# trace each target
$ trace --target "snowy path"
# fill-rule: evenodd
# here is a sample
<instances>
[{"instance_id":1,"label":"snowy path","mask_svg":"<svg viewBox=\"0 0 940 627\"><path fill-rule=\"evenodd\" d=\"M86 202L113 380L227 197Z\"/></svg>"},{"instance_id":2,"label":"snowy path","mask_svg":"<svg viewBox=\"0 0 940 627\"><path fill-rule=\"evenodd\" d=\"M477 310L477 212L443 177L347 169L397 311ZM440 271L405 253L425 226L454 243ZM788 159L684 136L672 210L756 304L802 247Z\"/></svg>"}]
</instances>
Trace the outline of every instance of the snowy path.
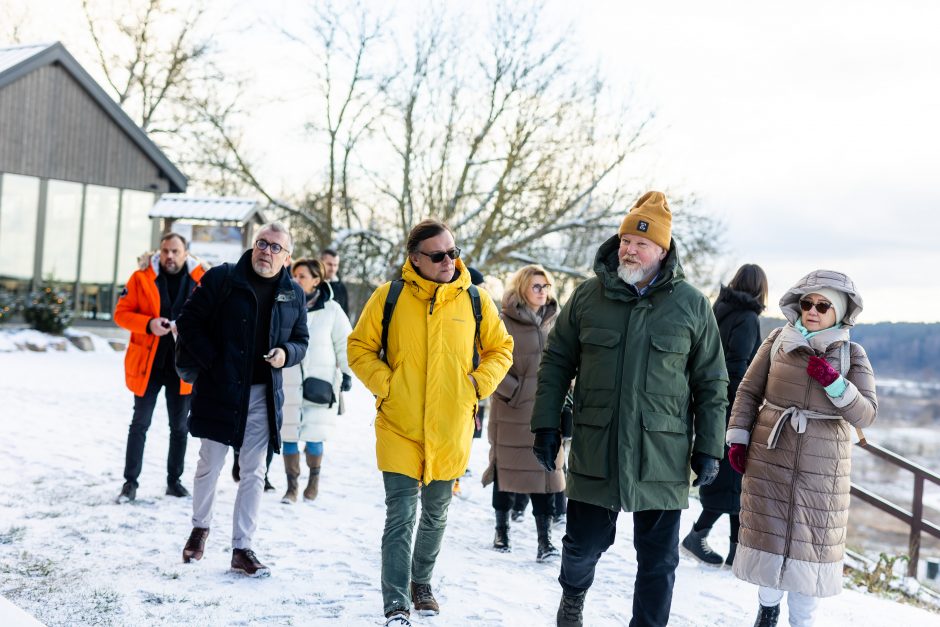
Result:
<instances>
[{"instance_id":1,"label":"snowy path","mask_svg":"<svg viewBox=\"0 0 940 627\"><path fill-rule=\"evenodd\" d=\"M161 398L151 429L137 503L119 506L113 502L121 486L125 440L133 399L123 385L122 354L68 352L62 353L0 353L0 594L49 625L179 625L317 624L374 625L382 623L379 584L379 546L385 510L380 475L374 467L371 397L357 382L341 430L326 445L320 497L313 506L279 504L280 492L265 494L255 548L274 573L268 580L251 580L228 573L231 512L236 486L224 470L206 557L198 564L182 565L181 550L190 529L191 500L163 496L168 428ZM535 564L535 529L531 517L512 528L513 553L500 555L489 549L493 531L490 491L478 485L487 454L485 441L474 441L472 479L464 481L466 498L454 501L433 584L443 612L436 618L415 617L415 625L552 625L558 601L557 564ZM714 571L683 557L678 571L671 626L742 626L752 624L757 599L754 587L736 580L728 570ZM634 564L629 515L622 515L617 544L603 557L585 607L588 625L625 625L629 624ZM940 625L940 616L848 590L822 603L818 625ZM198 446L191 440L184 482L191 486ZM727 521L723 518L713 535L717 550L727 549ZM279 490L284 488L281 458L275 456L270 477ZM696 500L683 518L682 534L686 533L699 509Z\"/></svg>"}]
</instances>

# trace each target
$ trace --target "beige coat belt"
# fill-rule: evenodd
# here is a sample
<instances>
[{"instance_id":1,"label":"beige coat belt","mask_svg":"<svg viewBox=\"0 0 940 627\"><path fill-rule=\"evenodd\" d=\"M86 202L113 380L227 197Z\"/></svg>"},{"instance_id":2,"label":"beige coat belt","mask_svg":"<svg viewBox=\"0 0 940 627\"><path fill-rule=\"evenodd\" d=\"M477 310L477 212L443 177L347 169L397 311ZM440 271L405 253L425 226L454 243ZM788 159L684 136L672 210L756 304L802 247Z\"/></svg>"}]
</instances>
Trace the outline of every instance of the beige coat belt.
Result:
<instances>
[{"instance_id":1,"label":"beige coat belt","mask_svg":"<svg viewBox=\"0 0 940 627\"><path fill-rule=\"evenodd\" d=\"M842 419L842 416L838 415L825 414L792 406L787 408L781 407L767 401L763 406L772 409L781 411L781 414L775 423L768 438L767 445L767 449L775 449L781 431L786 421L789 420L790 424L797 433L804 433L809 420L813 419L822 420Z\"/></svg>"}]
</instances>

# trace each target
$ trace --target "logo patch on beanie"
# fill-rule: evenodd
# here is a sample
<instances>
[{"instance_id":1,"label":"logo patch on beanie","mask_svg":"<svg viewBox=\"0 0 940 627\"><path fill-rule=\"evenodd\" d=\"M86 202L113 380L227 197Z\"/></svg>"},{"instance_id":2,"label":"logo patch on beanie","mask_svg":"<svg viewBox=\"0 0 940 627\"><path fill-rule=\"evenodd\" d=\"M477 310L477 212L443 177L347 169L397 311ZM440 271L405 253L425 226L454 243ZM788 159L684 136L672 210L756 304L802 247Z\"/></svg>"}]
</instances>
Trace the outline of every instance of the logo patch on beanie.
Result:
<instances>
[{"instance_id":1,"label":"logo patch on beanie","mask_svg":"<svg viewBox=\"0 0 940 627\"><path fill-rule=\"evenodd\" d=\"M640 220L637 226L637 230L641 232L648 232L649 227L649 223L645 221Z\"/></svg>"}]
</instances>

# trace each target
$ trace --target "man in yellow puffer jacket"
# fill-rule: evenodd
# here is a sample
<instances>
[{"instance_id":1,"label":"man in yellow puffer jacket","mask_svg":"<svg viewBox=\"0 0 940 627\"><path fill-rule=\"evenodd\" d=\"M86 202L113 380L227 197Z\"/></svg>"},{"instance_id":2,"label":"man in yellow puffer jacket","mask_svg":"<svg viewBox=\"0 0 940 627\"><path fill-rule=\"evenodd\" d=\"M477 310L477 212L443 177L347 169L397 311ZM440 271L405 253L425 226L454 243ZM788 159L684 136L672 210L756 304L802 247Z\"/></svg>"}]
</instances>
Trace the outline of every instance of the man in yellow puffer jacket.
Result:
<instances>
[{"instance_id":1,"label":"man in yellow puffer jacket","mask_svg":"<svg viewBox=\"0 0 940 627\"><path fill-rule=\"evenodd\" d=\"M404 285L389 324L386 361L381 358L383 311L391 283L379 287L371 296L348 340L349 367L376 397L377 416L375 421L377 462L385 484L387 512L382 544L382 593L387 624L407 625L412 601L420 614L438 614L439 607L431 592L430 579L443 536L453 483L467 468L478 400L491 394L511 366L513 341L500 319L497 308L485 292L480 292L481 308L479 365L473 368L476 325L470 296L466 292L472 281L448 227L437 220L424 220L413 228L407 242L408 258L401 271ZM422 500L422 513L412 556L412 538L419 492Z\"/></svg>"}]
</instances>

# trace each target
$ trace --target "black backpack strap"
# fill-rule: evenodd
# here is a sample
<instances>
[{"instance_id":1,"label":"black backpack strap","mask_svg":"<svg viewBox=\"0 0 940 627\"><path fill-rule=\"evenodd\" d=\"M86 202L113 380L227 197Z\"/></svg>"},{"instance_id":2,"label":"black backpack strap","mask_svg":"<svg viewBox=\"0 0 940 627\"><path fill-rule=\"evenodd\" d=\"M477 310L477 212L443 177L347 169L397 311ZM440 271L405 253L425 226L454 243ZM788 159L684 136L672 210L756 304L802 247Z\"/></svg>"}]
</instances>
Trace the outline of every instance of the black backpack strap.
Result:
<instances>
[{"instance_id":1,"label":"black backpack strap","mask_svg":"<svg viewBox=\"0 0 940 627\"><path fill-rule=\"evenodd\" d=\"M480 294L477 286L471 285L467 290L470 297L475 322L475 326L473 362L474 371L479 366L480 358L479 349L482 349L480 336L480 332L482 317L482 307Z\"/></svg>"},{"instance_id":2,"label":"black backpack strap","mask_svg":"<svg viewBox=\"0 0 940 627\"><path fill-rule=\"evenodd\" d=\"M388 364L387 351L388 334L391 318L399 297L404 286L404 279L398 279L390 282L390 287L385 299L382 322L382 330L380 359Z\"/></svg>"}]
</instances>

